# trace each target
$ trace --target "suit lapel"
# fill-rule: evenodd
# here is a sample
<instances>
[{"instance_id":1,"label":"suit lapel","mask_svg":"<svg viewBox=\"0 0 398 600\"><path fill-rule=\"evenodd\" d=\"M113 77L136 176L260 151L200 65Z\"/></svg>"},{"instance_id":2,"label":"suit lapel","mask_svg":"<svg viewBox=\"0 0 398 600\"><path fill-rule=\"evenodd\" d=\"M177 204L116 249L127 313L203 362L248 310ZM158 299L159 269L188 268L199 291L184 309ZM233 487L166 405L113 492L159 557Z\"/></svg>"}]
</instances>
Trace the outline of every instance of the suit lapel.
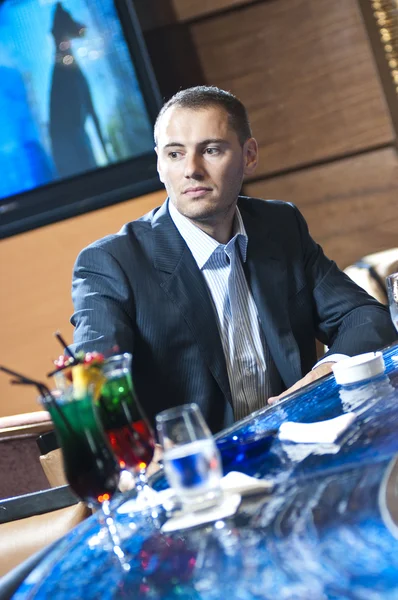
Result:
<instances>
[{"instance_id":1,"label":"suit lapel","mask_svg":"<svg viewBox=\"0 0 398 600\"><path fill-rule=\"evenodd\" d=\"M287 388L302 377L299 349L292 332L289 318L286 273L286 266L282 259L279 246L272 238L272 231L263 224L259 226L257 221L241 209L242 216L248 237L247 259L245 265L246 276L255 301L263 331L272 356L279 372Z\"/></svg>"},{"instance_id":2,"label":"suit lapel","mask_svg":"<svg viewBox=\"0 0 398 600\"><path fill-rule=\"evenodd\" d=\"M162 279L161 286L174 304L180 309L182 316L196 339L204 359L227 400L231 403L231 395L224 355L213 306L205 281L192 255L168 213L167 202L166 201L157 212L152 223L152 228L154 236L154 266L161 274Z\"/></svg>"}]
</instances>

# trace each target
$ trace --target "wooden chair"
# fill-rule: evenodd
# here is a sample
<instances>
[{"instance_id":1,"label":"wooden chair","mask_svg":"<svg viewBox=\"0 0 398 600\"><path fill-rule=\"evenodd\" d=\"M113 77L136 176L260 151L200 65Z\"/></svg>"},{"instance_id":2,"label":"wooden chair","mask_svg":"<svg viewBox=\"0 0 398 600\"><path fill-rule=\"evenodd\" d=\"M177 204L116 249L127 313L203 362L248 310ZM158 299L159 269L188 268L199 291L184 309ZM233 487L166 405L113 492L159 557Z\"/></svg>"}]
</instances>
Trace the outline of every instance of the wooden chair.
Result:
<instances>
[{"instance_id":1,"label":"wooden chair","mask_svg":"<svg viewBox=\"0 0 398 600\"><path fill-rule=\"evenodd\" d=\"M393 248L388 250L365 256L356 263L347 267L344 271L356 283L383 304L388 304L385 280L388 275L398 271L398 248Z\"/></svg>"},{"instance_id":2,"label":"wooden chair","mask_svg":"<svg viewBox=\"0 0 398 600\"><path fill-rule=\"evenodd\" d=\"M49 484L40 464L40 453L36 442L37 436L54 428L47 411L38 411L31 413L9 416L0 418L0 499L38 491L49 488Z\"/></svg>"}]
</instances>

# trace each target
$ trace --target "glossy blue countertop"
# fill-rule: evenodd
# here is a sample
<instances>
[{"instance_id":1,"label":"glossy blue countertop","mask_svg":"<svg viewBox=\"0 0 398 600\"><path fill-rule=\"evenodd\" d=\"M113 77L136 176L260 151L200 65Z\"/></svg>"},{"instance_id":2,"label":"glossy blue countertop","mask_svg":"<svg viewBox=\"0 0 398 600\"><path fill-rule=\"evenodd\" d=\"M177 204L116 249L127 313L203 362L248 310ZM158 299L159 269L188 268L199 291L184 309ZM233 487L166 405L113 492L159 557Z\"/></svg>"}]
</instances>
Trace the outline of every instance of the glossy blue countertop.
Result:
<instances>
[{"instance_id":1,"label":"glossy blue countertop","mask_svg":"<svg viewBox=\"0 0 398 600\"><path fill-rule=\"evenodd\" d=\"M99 526L96 517L92 517L68 534L23 583L13 598L95 599L219 600L224 597L233 600L279 599L294 600L359 600L398 599L398 458L398 345L385 350L386 375L360 385L341 388L330 376L274 406L261 410L222 434L229 438L275 429L284 421L314 422L354 411L358 417L336 444L288 444L276 439L269 450L244 462L244 472L253 476L272 478L277 484L271 496L258 496L243 502L239 512L233 517L194 529L172 534L161 534L160 529L166 518L164 511L157 509L150 513L133 516L118 515L117 519L125 534L122 546L129 558L130 571L124 573L114 554L92 543ZM154 485L158 490L165 486L164 478L159 476Z\"/></svg>"}]
</instances>

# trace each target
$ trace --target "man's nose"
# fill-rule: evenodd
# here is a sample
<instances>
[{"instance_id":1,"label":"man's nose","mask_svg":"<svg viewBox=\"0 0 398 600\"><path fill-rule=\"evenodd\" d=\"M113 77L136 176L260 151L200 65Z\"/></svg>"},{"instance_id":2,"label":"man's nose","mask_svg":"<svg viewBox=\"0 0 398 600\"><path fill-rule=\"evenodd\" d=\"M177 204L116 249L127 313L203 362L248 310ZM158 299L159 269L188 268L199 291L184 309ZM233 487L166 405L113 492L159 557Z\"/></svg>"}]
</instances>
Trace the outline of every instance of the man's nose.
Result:
<instances>
[{"instance_id":1,"label":"man's nose","mask_svg":"<svg viewBox=\"0 0 398 600\"><path fill-rule=\"evenodd\" d=\"M203 178L204 174L204 170L202 157L195 153L191 155L187 154L185 158L185 163L184 176L189 179L199 179Z\"/></svg>"}]
</instances>

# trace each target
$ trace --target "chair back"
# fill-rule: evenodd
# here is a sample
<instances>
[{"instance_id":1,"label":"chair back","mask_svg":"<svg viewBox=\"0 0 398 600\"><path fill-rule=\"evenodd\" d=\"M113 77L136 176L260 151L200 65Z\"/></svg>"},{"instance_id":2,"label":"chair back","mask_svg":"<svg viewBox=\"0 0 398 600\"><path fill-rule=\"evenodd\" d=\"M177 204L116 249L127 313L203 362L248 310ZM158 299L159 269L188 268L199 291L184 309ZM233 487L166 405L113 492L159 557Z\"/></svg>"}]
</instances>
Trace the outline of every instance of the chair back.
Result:
<instances>
[{"instance_id":1,"label":"chair back","mask_svg":"<svg viewBox=\"0 0 398 600\"><path fill-rule=\"evenodd\" d=\"M0 417L0 499L42 490L48 488L49 484L40 465L40 454L36 442L37 435L54 428L47 411L37 411L37 412L4 417Z\"/></svg>"}]
</instances>

